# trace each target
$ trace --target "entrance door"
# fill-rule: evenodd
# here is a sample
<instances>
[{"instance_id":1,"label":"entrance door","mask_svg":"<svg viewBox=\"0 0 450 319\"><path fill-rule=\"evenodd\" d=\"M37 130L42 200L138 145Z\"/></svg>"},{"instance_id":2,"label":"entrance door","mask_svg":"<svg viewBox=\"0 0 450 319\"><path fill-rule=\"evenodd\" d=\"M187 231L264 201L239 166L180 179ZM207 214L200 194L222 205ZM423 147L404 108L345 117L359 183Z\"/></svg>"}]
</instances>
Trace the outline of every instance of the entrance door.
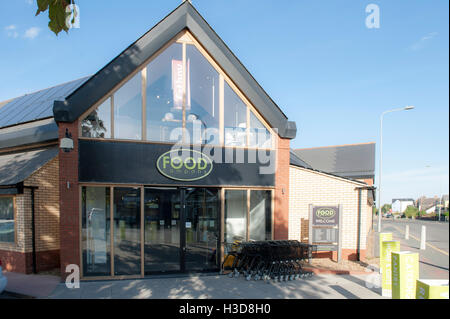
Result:
<instances>
[{"instance_id":1,"label":"entrance door","mask_svg":"<svg viewBox=\"0 0 450 319\"><path fill-rule=\"evenodd\" d=\"M162 272L182 272L212 270L218 269L219 261L218 251L219 243L219 215L220 202L218 189L194 188L144 188L144 270L146 274Z\"/></svg>"},{"instance_id":2,"label":"entrance door","mask_svg":"<svg viewBox=\"0 0 450 319\"><path fill-rule=\"evenodd\" d=\"M180 271L181 259L181 248L180 241L181 225L180 221L181 215L180 190L176 188L144 188L144 270L146 274L158 272L173 272Z\"/></svg>"},{"instance_id":3,"label":"entrance door","mask_svg":"<svg viewBox=\"0 0 450 319\"><path fill-rule=\"evenodd\" d=\"M187 271L194 271L217 270L219 263L219 240L220 236L219 217L220 206L219 193L219 189L207 188L189 188L185 190L185 241L185 262L184 269Z\"/></svg>"}]
</instances>

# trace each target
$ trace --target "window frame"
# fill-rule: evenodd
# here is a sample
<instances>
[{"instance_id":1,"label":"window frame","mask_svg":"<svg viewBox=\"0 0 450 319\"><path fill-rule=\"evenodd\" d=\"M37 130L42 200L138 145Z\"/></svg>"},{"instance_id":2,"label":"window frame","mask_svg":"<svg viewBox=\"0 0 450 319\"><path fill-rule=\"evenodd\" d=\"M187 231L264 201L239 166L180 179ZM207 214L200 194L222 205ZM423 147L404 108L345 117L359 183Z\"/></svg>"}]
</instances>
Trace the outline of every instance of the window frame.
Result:
<instances>
[{"instance_id":1,"label":"window frame","mask_svg":"<svg viewBox=\"0 0 450 319\"><path fill-rule=\"evenodd\" d=\"M203 146L208 144L185 143L184 136L180 142L155 141L147 140L147 110L146 110L147 69L148 65L170 46L175 43L182 44L183 67L184 90L186 90L186 45L193 45L218 73L219 77L219 143L211 146L215 146L229 148L239 148L263 150L272 150L276 149L276 138L277 134L255 108L241 91L227 75L189 31L184 30L167 43L148 59L141 66L131 73L91 107L80 116L78 121L79 135L80 139L105 141L136 142L159 144L170 144L168 145L181 144L198 145ZM139 72L141 76L141 139L119 139L115 138L114 126L114 95L131 79ZM246 146L231 146L225 144L224 129L224 91L225 83L227 83L231 89L242 101L246 107ZM111 105L111 133L109 138L103 138L83 137L81 128L83 120L92 112L110 98ZM250 146L250 111L257 118L268 131L271 137L271 148L266 147ZM184 98L183 103L183 123L182 127L185 127L186 102Z\"/></svg>"},{"instance_id":2,"label":"window frame","mask_svg":"<svg viewBox=\"0 0 450 319\"><path fill-rule=\"evenodd\" d=\"M14 231L14 240L15 241L11 242L0 241L0 247L3 246L16 246L17 244L17 210L16 199L16 195L0 195L0 198L12 198L13 202L13 211Z\"/></svg>"}]
</instances>

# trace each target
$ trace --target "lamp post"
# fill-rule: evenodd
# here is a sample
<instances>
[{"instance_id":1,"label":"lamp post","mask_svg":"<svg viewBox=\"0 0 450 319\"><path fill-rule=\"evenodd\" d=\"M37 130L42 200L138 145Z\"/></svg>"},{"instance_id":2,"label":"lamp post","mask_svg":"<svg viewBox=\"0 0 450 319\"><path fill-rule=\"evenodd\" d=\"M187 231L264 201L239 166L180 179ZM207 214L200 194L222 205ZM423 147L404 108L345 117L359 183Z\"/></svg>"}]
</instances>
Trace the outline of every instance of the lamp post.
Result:
<instances>
[{"instance_id":1,"label":"lamp post","mask_svg":"<svg viewBox=\"0 0 450 319\"><path fill-rule=\"evenodd\" d=\"M382 113L380 117L380 160L379 171L378 192L378 231L380 234L381 230L381 218L382 214L381 207L381 197L382 165L382 159L383 137L383 116L388 113L399 111L407 110L411 110L414 109L414 106L407 106L405 107L388 110Z\"/></svg>"}]
</instances>

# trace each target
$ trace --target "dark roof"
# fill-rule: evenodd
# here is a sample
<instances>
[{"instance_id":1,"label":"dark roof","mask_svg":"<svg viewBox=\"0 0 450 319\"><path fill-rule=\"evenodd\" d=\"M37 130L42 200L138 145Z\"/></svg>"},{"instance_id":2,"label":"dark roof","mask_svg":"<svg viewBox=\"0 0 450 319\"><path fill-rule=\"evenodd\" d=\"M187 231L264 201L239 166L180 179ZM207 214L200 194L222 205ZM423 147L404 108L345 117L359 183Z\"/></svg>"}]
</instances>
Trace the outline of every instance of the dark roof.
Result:
<instances>
[{"instance_id":1,"label":"dark roof","mask_svg":"<svg viewBox=\"0 0 450 319\"><path fill-rule=\"evenodd\" d=\"M53 117L53 102L56 100L60 100L65 98L84 83L89 77L85 77L83 78L38 91L30 94L26 94L8 101L4 106L0 107L0 128L38 120Z\"/></svg>"},{"instance_id":2,"label":"dark roof","mask_svg":"<svg viewBox=\"0 0 450 319\"><path fill-rule=\"evenodd\" d=\"M59 150L56 146L51 148L41 149L0 155L0 186L4 186L15 185L23 181L36 171L56 156L57 156Z\"/></svg>"},{"instance_id":3,"label":"dark roof","mask_svg":"<svg viewBox=\"0 0 450 319\"><path fill-rule=\"evenodd\" d=\"M294 150L295 154L310 165L315 169L343 177L354 178L373 178L375 170L375 143L366 143L364 144L357 144L337 146L317 147L318 148L296 149Z\"/></svg>"},{"instance_id":4,"label":"dark roof","mask_svg":"<svg viewBox=\"0 0 450 319\"><path fill-rule=\"evenodd\" d=\"M290 165L298 166L300 167L307 168L311 169L312 168L309 164L304 161L298 156L295 154L294 150L291 149L290 152Z\"/></svg>"},{"instance_id":5,"label":"dark roof","mask_svg":"<svg viewBox=\"0 0 450 319\"><path fill-rule=\"evenodd\" d=\"M298 156L295 153L291 148L290 153L290 165L299 167L307 169L316 172L324 174L331 176L340 178L348 180L354 182L367 185L367 183L363 182L350 178L330 173L313 168L313 167L304 161Z\"/></svg>"},{"instance_id":6,"label":"dark roof","mask_svg":"<svg viewBox=\"0 0 450 319\"><path fill-rule=\"evenodd\" d=\"M212 57L223 69L272 127L277 129L279 136L292 139L296 136L296 129L295 122L288 121L285 115L209 25L192 5L189 1L185 1L155 26L77 89L65 99L54 103L54 117L57 122L73 122L129 75L144 63L162 47L183 30L188 29Z\"/></svg>"},{"instance_id":7,"label":"dark roof","mask_svg":"<svg viewBox=\"0 0 450 319\"><path fill-rule=\"evenodd\" d=\"M48 120L44 120L33 122L34 125L29 125L25 124L19 125L12 127L15 129L8 128L4 129L0 129L0 149L4 148L8 148L18 146L22 146L52 141L57 141L58 137L58 128L56 124L52 118Z\"/></svg>"}]
</instances>

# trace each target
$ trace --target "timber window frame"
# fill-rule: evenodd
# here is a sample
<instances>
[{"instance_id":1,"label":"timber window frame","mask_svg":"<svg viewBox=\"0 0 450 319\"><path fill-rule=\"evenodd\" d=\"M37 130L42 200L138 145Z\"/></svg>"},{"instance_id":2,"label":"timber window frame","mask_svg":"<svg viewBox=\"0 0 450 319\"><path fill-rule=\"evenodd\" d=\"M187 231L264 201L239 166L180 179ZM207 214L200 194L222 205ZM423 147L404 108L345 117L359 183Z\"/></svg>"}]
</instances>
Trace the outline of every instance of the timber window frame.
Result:
<instances>
[{"instance_id":1,"label":"timber window frame","mask_svg":"<svg viewBox=\"0 0 450 319\"><path fill-rule=\"evenodd\" d=\"M148 132L148 128L147 117L150 116L148 107L147 94L148 74L147 69L151 62L157 58L174 43L182 44L183 83L183 110L182 123L183 133L181 141L182 144L198 145L209 145L229 147L240 147L252 149L276 149L276 133L222 69L211 57L198 41L193 37L189 31L184 30L165 45L151 57L139 68L133 72L114 88L105 96L85 112L81 115L79 123L79 139L85 139L145 142L151 143L170 144L180 143L180 141L157 141L147 138ZM186 48L189 44L195 47L203 57L219 75L218 91L219 97L219 110L218 119L219 139L218 144L213 144L203 143L187 143L185 140L186 116ZM141 126L140 139L123 139L117 136L115 129L115 94L125 85L139 73L141 80L140 92L141 98ZM225 92L224 87L228 85L246 107L245 135L245 145L227 145L225 137L224 116L225 118L225 103L224 98ZM109 99L110 101L110 128L109 137L95 137L83 136L83 122L89 116ZM253 119L256 119L266 131L266 137L270 135L270 141L262 146L257 144L251 146L251 135L253 130L262 129L257 127L252 128L250 125Z\"/></svg>"}]
</instances>

